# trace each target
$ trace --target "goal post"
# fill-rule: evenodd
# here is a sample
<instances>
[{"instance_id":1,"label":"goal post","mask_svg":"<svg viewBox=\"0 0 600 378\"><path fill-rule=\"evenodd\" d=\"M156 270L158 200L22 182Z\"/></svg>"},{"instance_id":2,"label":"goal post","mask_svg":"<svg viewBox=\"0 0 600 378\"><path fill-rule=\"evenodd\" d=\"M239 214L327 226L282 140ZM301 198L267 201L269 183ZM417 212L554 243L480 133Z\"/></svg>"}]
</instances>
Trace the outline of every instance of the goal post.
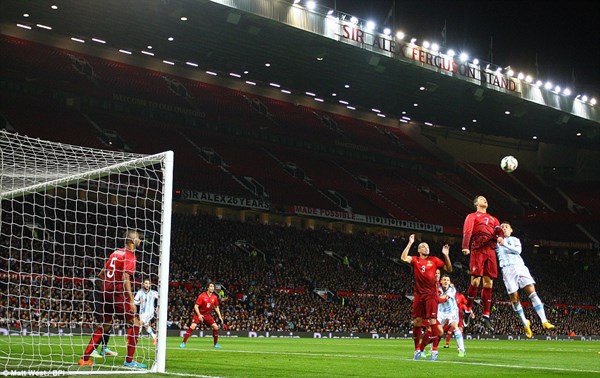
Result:
<instances>
[{"instance_id":1,"label":"goal post","mask_svg":"<svg viewBox=\"0 0 600 378\"><path fill-rule=\"evenodd\" d=\"M55 372L70 374L153 372L165 372L170 248L173 157L172 151L149 155L95 149L42 140L0 130L0 372L16 375ZM93 332L102 322L99 303L101 297L96 277L113 251L124 246L125 230L137 230L143 237L143 242L136 250L137 265L133 278L133 291L140 289L144 279L150 279L152 287L159 294L155 313L151 325L157 336L155 347L145 327L141 327L134 359L147 365L147 369L133 369L123 366L127 348L126 334L127 328L118 318L114 319L107 347L119 355L92 358L94 366L78 366Z\"/></svg>"}]
</instances>

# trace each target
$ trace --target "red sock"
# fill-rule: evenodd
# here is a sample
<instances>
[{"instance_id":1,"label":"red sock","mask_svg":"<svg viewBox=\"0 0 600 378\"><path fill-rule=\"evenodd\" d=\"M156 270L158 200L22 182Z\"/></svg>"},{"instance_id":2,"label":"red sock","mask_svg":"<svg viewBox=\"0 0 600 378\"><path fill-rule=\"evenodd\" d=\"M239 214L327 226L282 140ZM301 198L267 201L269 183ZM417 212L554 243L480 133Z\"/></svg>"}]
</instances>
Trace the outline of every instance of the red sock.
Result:
<instances>
[{"instance_id":1,"label":"red sock","mask_svg":"<svg viewBox=\"0 0 600 378\"><path fill-rule=\"evenodd\" d=\"M429 330L423 335L423 339L420 346L420 351L424 351L425 348L428 344L433 342L434 343L437 338L437 336L430 331Z\"/></svg>"},{"instance_id":2,"label":"red sock","mask_svg":"<svg viewBox=\"0 0 600 378\"><path fill-rule=\"evenodd\" d=\"M485 288L485 286L482 290L481 298L483 307L482 314L489 317L491 312L492 298L492 288Z\"/></svg>"},{"instance_id":3,"label":"red sock","mask_svg":"<svg viewBox=\"0 0 600 378\"><path fill-rule=\"evenodd\" d=\"M419 350L423 352L425 348L428 343L429 343L431 334L429 330L426 330L424 334L423 335L422 340L419 346Z\"/></svg>"},{"instance_id":4,"label":"red sock","mask_svg":"<svg viewBox=\"0 0 600 378\"><path fill-rule=\"evenodd\" d=\"M218 341L219 333L219 331L213 329L213 333L212 331L214 343L216 345Z\"/></svg>"},{"instance_id":5,"label":"red sock","mask_svg":"<svg viewBox=\"0 0 600 378\"><path fill-rule=\"evenodd\" d=\"M85 361L89 360L89 357L91 353L95 350L102 338L103 334L103 329L102 327L98 327L94 332L91 337L87 347L85 350L83 358Z\"/></svg>"},{"instance_id":6,"label":"red sock","mask_svg":"<svg viewBox=\"0 0 600 378\"><path fill-rule=\"evenodd\" d=\"M186 343L189 338L192 334L193 330L190 328L189 327L184 335L183 342Z\"/></svg>"},{"instance_id":7,"label":"red sock","mask_svg":"<svg viewBox=\"0 0 600 378\"><path fill-rule=\"evenodd\" d=\"M450 331L448 331L446 335L446 344L447 346L450 342L452 336L452 332Z\"/></svg>"},{"instance_id":8,"label":"red sock","mask_svg":"<svg viewBox=\"0 0 600 378\"><path fill-rule=\"evenodd\" d=\"M472 311L472 308L474 303L474 299L476 298L478 290L478 287L471 284L470 283L467 293L467 307L469 311Z\"/></svg>"},{"instance_id":9,"label":"red sock","mask_svg":"<svg viewBox=\"0 0 600 378\"><path fill-rule=\"evenodd\" d=\"M420 345L422 332L422 326L416 327L417 326L413 327L413 341L414 339L415 350L418 350Z\"/></svg>"},{"instance_id":10,"label":"red sock","mask_svg":"<svg viewBox=\"0 0 600 378\"><path fill-rule=\"evenodd\" d=\"M128 329L127 334L127 351L126 362L130 363L129 362L133 361L133 356L135 352L138 339L139 331L139 326L133 326Z\"/></svg>"},{"instance_id":11,"label":"red sock","mask_svg":"<svg viewBox=\"0 0 600 378\"><path fill-rule=\"evenodd\" d=\"M431 349L435 351L438 350L438 346L442 336L444 333L442 328L439 324L437 325L432 326L432 333L434 337L432 340L433 345Z\"/></svg>"}]
</instances>

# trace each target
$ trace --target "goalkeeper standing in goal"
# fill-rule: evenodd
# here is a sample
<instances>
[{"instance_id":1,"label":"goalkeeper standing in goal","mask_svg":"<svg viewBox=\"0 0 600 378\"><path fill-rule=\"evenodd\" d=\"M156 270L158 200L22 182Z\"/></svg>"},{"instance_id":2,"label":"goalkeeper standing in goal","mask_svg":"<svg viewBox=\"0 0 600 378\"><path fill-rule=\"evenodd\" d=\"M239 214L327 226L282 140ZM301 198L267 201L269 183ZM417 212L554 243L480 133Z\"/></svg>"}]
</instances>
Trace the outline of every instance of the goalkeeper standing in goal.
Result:
<instances>
[{"instance_id":1,"label":"goalkeeper standing in goal","mask_svg":"<svg viewBox=\"0 0 600 378\"><path fill-rule=\"evenodd\" d=\"M100 297L101 303L97 308L103 318L103 322L93 333L83 356L77 363L81 366L93 366L94 362L90 358L90 354L95 350L105 334L111 329L114 315L128 325L127 336L127 357L123 366L133 368L146 368L147 365L133 360L139 332L139 320L136 315L137 310L132 289L133 285L132 281L136 266L137 259L135 255L135 250L141 243L141 237L137 231L129 230L125 236L125 246L112 252L98 276L102 280Z\"/></svg>"},{"instance_id":2,"label":"goalkeeper standing in goal","mask_svg":"<svg viewBox=\"0 0 600 378\"><path fill-rule=\"evenodd\" d=\"M137 291L134 298L135 304L140 306L139 315L140 325L145 328L148 333L152 338L153 345L156 345L157 336L151 325L152 319L154 318L155 312L156 301L158 298L158 292L151 289L151 283L150 279L146 278L143 283L143 287Z\"/></svg>"}]
</instances>

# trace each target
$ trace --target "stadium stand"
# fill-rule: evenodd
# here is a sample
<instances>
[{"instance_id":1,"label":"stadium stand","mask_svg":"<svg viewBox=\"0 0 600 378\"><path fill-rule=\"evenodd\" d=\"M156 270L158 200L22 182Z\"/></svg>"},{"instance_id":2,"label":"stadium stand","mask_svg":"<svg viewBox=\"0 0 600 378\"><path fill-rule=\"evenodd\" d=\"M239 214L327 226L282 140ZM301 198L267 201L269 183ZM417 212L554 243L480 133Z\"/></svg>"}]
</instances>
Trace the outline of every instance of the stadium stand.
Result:
<instances>
[{"instance_id":1,"label":"stadium stand","mask_svg":"<svg viewBox=\"0 0 600 378\"><path fill-rule=\"evenodd\" d=\"M1 114L11 127L30 136L99 148L119 149L151 153L173 148L176 158L175 185L180 188L257 198L269 198L279 209L295 204L325 209L344 210L343 203L332 201L326 193L333 189L347 201L346 208L364 214L444 225L450 236L423 235L437 253L446 237L457 252L456 239L472 196L491 189L483 184L475 184L420 147L400 130L255 95L90 56L74 55L67 51L1 35L0 44L6 64L2 65ZM225 220L202 214L192 215L174 214L169 320L173 327L185 328L198 287L209 280L219 280L229 292L223 309L231 329L378 332L402 332L409 329L411 280L409 269L397 262L408 231L402 230L400 237L310 229ZM550 318L558 325L554 333L600 334L598 311L599 295L593 284L599 268L597 256L542 247L525 254L545 302L551 307ZM600 206L595 188L563 182L557 184L562 197L522 169L513 177L483 163L464 162L460 164L535 214L552 209L574 214L568 225L557 221L554 228L522 221L525 239L556 238L567 241L586 241L586 236L576 227L577 215L599 214ZM67 270L51 272L58 277L75 277L64 286L60 301L50 301L44 289L0 294L0 319L19 328L14 319L67 327L86 327L94 321L75 309L85 305L85 285L78 279L93 275L74 252L68 260L55 265ZM499 302L494 315L501 320L497 332L510 333L519 327L508 304ZM236 240L246 240L260 247L266 259L249 256L234 246ZM30 255L31 272L49 275L48 268ZM325 300L313 293L314 288L326 288L336 295ZM466 290L468 274L457 273L454 279L460 289ZM324 253L328 250L349 258L349 267ZM149 109L143 106L144 100L160 102L166 109ZM338 142L359 147L342 155ZM495 298L505 298L502 285L495 286ZM196 268L187 263L201 258L208 263ZM390 158L407 163L402 169L390 162ZM466 267L466 258L456 253L456 260ZM128 96L125 102L114 99L115 94ZM0 258L0 271L9 262ZM497 215L503 216L510 212L500 208ZM0 248L6 248L7 240L0 240ZM540 325L534 325L534 332L541 333ZM587 224L598 225L592 218Z\"/></svg>"},{"instance_id":2,"label":"stadium stand","mask_svg":"<svg viewBox=\"0 0 600 378\"><path fill-rule=\"evenodd\" d=\"M410 268L396 261L407 239L363 234L352 235L320 229L303 230L275 225L267 226L252 222L220 220L212 215L176 215L173 219L173 258L171 262L171 279L169 321L170 327L186 328L189 321L189 311L198 292L204 283L216 279L226 290L226 298L221 309L231 330L268 330L371 332L406 332L410 326L410 301L405 295L413 293ZM91 291L87 290L83 278L95 275L77 253L65 255L65 264L44 265L35 255L23 257L30 260L27 269L40 284L31 287L12 285L2 292L0 314L3 323L17 328L27 326L55 326L59 328L89 327L92 323L91 312L80 311ZM564 334L573 329L579 335L599 334L600 326L595 305L600 299L593 285L585 284L593 281L599 267L597 259L584 254L550 255L538 252L525 254L527 265L534 267L538 290L549 307L548 316L559 327L551 333ZM520 328L508 303L499 300L494 311L498 334L511 334ZM41 281L47 279L63 279L60 301L50 300ZM244 240L260 246L264 259L243 252L234 245L235 240ZM466 289L468 275L458 270L452 278L459 290ZM349 257L349 267L323 253L327 249ZM324 299L313 292L314 288L326 288L335 295ZM433 254L438 254L442 243L429 240ZM496 298L505 298L503 288L495 287ZM544 334L540 324L533 326L535 334ZM0 269L7 269L5 258L0 260ZM198 265L188 263L200 259L205 263ZM531 307L525 307L528 316L533 316ZM577 274L564 276L565 269ZM0 246L7 246L7 240L0 240ZM475 325L471 332L479 332Z\"/></svg>"}]
</instances>

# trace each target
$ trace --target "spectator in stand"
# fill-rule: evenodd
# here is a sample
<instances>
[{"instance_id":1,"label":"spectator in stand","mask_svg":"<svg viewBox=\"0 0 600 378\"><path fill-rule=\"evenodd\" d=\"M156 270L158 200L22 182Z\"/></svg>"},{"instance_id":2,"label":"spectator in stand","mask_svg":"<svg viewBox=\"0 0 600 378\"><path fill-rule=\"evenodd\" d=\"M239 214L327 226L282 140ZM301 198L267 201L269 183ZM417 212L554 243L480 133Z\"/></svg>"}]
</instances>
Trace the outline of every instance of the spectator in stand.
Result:
<instances>
[{"instance_id":1,"label":"spectator in stand","mask_svg":"<svg viewBox=\"0 0 600 378\"><path fill-rule=\"evenodd\" d=\"M462 251L464 255L470 255L470 267L471 281L467 293L467 308L464 312L464 316L463 321L465 326L469 326L474 300L477 295L480 282L483 276L483 288L481 293L483 322L486 328L493 330L490 319L492 300L492 296L493 280L497 278L498 270L496 256L496 239L501 233L499 221L493 216L487 213L488 204L487 199L483 196L479 195L474 198L473 203L476 209L476 211L467 215L463 227L463 232Z\"/></svg>"},{"instance_id":2,"label":"spectator in stand","mask_svg":"<svg viewBox=\"0 0 600 378\"><path fill-rule=\"evenodd\" d=\"M528 296L531 301L533 306L541 321L544 329L550 330L556 327L548 321L545 314L544 305L536 292L534 280L520 255L522 251L521 241L516 237L512 236L513 230L509 222L502 222L501 227L503 232L503 236L498 236L497 241L498 245L496 250L498 255L499 263L502 270L503 280L511 301L513 309L517 314L523 324L524 332L528 338L532 338L533 334L530 320L526 319L520 300L519 293L519 289L522 289Z\"/></svg>"},{"instance_id":3,"label":"spectator in stand","mask_svg":"<svg viewBox=\"0 0 600 378\"><path fill-rule=\"evenodd\" d=\"M435 276L438 268L444 268L447 272L452 272L452 265L449 256L449 246L445 244L442 250L444 261L434 256L430 256L428 243L421 242L418 247L419 256L409 256L408 254L416 236L413 233L409 238L408 244L403 251L400 259L413 267L414 277L414 297L412 311L414 324L413 329L413 335L415 347L414 359L419 360L423 352L424 348L429 342L437 337L441 336L441 331L436 327L439 296L437 284ZM419 344L421 331L424 318L428 320L429 328L423 336L423 341ZM431 355L431 361L437 360L438 355L438 351L434 349Z\"/></svg>"}]
</instances>

